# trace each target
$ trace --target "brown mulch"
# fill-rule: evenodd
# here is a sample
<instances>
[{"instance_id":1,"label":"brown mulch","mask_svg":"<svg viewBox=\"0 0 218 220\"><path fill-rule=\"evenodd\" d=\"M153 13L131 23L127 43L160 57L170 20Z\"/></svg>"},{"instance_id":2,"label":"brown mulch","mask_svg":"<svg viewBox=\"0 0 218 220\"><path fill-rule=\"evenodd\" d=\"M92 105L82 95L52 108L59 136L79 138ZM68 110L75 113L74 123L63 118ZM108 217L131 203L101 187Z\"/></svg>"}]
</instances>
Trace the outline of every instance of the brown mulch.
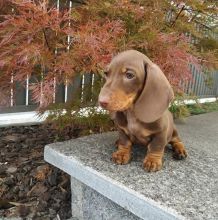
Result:
<instances>
[{"instance_id":1,"label":"brown mulch","mask_svg":"<svg viewBox=\"0 0 218 220\"><path fill-rule=\"evenodd\" d=\"M75 138L80 136L80 129L66 129L61 134L54 129L49 125L35 125L33 126L21 126L4 128L0 128L0 217L21 217L21 219L41 219L45 220L50 219L59 219L63 220L71 217L71 203L70 180L69 176L60 170L50 165L44 161L43 156L44 146L49 143Z\"/></svg>"}]
</instances>

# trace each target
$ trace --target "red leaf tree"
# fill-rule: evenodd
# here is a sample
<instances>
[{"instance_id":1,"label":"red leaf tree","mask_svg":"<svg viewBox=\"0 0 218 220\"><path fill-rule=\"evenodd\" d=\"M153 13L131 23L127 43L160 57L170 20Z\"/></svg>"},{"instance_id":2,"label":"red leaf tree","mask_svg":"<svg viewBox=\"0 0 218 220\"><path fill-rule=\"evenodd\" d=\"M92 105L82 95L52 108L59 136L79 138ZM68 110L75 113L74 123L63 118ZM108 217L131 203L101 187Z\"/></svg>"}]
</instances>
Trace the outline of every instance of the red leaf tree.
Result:
<instances>
[{"instance_id":1,"label":"red leaf tree","mask_svg":"<svg viewBox=\"0 0 218 220\"><path fill-rule=\"evenodd\" d=\"M125 32L121 21L114 21L106 20L103 25L98 21L91 21L77 26L71 18L69 11L60 11L55 7L49 7L47 1L37 1L7 0L4 4L9 4L11 10L7 9L7 14L3 15L0 25L0 98L2 105L9 102L10 91L14 85L11 81L20 83L24 85L28 75L35 82L30 84L29 88L32 92L34 101L40 104L40 107L45 107L52 103L55 85L72 81L77 73L95 71L103 67L110 60L112 55L117 49L117 39Z\"/></svg>"},{"instance_id":2,"label":"red leaf tree","mask_svg":"<svg viewBox=\"0 0 218 220\"><path fill-rule=\"evenodd\" d=\"M167 1L151 1L109 0L105 1L87 0L84 4L74 7L70 10L59 10L47 1L7 0L1 2L2 15L0 19L0 101L2 106L9 102L10 92L14 85L12 82L18 82L24 85L27 78L31 78L33 83L30 84L29 88L32 92L34 101L40 104L40 107L46 107L53 102L53 96L56 85L63 83L65 84L73 81L77 74L91 72L99 72L111 59L113 55L120 51L127 49L137 49L144 53L161 67L176 91L180 90L180 81L192 78L189 66L190 62L200 68L203 59L208 66L218 64L215 62L217 55L214 48L206 49L198 43L192 45L188 41L183 33L191 33L194 38L199 42L203 38L201 34L196 32L195 25L196 20L199 16L182 13L187 9L191 8L194 13L197 10L205 12L203 7L195 9L195 2L188 6L184 5L180 8L180 2L176 1L174 4ZM210 13L214 13L214 8L206 8ZM166 15L171 12L170 19L166 19Z\"/></svg>"}]
</instances>

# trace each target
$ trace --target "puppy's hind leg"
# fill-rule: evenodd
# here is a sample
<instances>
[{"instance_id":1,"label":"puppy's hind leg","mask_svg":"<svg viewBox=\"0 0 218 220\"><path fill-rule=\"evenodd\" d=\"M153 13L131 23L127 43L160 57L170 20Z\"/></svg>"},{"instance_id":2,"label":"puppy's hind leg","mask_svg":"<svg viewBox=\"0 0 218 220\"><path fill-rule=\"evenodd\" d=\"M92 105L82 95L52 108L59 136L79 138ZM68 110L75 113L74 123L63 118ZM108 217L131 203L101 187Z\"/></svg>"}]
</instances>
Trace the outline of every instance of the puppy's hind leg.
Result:
<instances>
[{"instance_id":1,"label":"puppy's hind leg","mask_svg":"<svg viewBox=\"0 0 218 220\"><path fill-rule=\"evenodd\" d=\"M174 152L173 157L178 160L181 160L187 157L187 155L188 155L184 145L180 138L176 129L177 128L174 128L172 138L170 142L169 142L172 146Z\"/></svg>"}]
</instances>

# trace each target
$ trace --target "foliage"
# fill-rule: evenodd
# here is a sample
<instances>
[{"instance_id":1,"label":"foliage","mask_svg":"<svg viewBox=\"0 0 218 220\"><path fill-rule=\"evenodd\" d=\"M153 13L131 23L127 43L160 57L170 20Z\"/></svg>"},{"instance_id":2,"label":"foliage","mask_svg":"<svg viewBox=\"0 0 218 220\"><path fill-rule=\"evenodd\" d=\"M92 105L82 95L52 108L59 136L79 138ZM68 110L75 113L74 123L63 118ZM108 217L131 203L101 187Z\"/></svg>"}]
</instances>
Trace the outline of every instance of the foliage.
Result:
<instances>
[{"instance_id":1,"label":"foliage","mask_svg":"<svg viewBox=\"0 0 218 220\"><path fill-rule=\"evenodd\" d=\"M129 49L136 49L144 53L160 66L172 85L177 95L181 94L180 81L191 80L190 62L199 69L207 69L218 67L218 52L217 43L210 33L216 31L217 5L216 1L210 1L188 0L184 2L177 0L172 1L162 0L149 1L145 0L108 0L100 1L94 0L78 1L71 10L67 9L67 0L62 1L61 10L57 10L54 4L55 1L37 0L27 1L19 0L0 1L0 8L2 12L0 27L0 106L10 101L5 97L10 97L10 91L15 85L11 80L19 82L25 86L26 75L32 80L29 88L32 92L34 101L39 103L42 111L48 109L52 111L50 119L60 118L60 127L71 118L75 122L76 114L72 116L72 110L77 111L82 107L96 104L97 92L90 102L82 103L75 99L67 104L57 105L51 105L54 101L54 92L58 85L71 83L78 74L89 73L100 73L105 66L117 52ZM208 30L206 35L201 29ZM92 117L96 121L96 114ZM178 108L172 105L171 109ZM63 109L67 111L63 115Z\"/></svg>"},{"instance_id":2,"label":"foliage","mask_svg":"<svg viewBox=\"0 0 218 220\"><path fill-rule=\"evenodd\" d=\"M92 107L86 108L85 110L81 111L73 111L72 113L72 106L70 106L68 110L65 105L59 105L58 109L57 106L52 109L54 110L51 110L49 115L47 119L47 122L51 122L54 128L58 129L60 132L66 129L66 127L71 128L75 130L76 129L81 130L83 135L94 134L92 133L109 131L113 130L113 123L110 118L109 115L102 111L97 111L96 108ZM67 110L63 114L63 108Z\"/></svg>"},{"instance_id":3,"label":"foliage","mask_svg":"<svg viewBox=\"0 0 218 220\"><path fill-rule=\"evenodd\" d=\"M199 69L205 70L218 67L216 41L209 36L207 38L208 45L202 43L206 39L204 34L196 30L196 22L200 23L200 18L203 25L207 17L204 13L212 13L215 17L216 13L216 8L210 0L206 5L202 5L197 1L187 1L187 5L178 1L173 4L167 1L125 1L109 0L100 2L96 0L88 0L85 5L75 8L72 12L73 19L78 24L83 24L89 21L100 21L104 22L108 19L122 22L126 31L121 39L118 40L119 47L118 50L120 51L131 48L136 49L144 53L160 66L163 70L170 82L176 92L181 92L180 84L181 80L186 81L191 79L191 71L189 65L191 63ZM190 39L195 39L195 44L190 44ZM203 14L205 18L199 17L199 14ZM189 11L185 15L180 12ZM213 7L209 7L212 3ZM189 33L190 36L185 36Z\"/></svg>"},{"instance_id":4,"label":"foliage","mask_svg":"<svg viewBox=\"0 0 218 220\"><path fill-rule=\"evenodd\" d=\"M174 118L184 118L190 115L189 111L186 104L185 105L185 100L186 100L191 97L189 97L181 94L177 95L175 99L176 101L172 103L170 107L169 108L169 109L172 114ZM196 101L197 103L197 100Z\"/></svg>"},{"instance_id":5,"label":"foliage","mask_svg":"<svg viewBox=\"0 0 218 220\"><path fill-rule=\"evenodd\" d=\"M29 87L32 92L34 101L40 104L40 108L44 108L54 101L53 96L55 85L63 83L65 84L71 82L76 75L81 72L88 72L97 70L110 59L116 45L116 40L123 32L122 23L118 21L114 21L106 20L103 26L97 21L81 25L77 28L69 26L72 23L69 11L59 11L54 7L49 7L46 1L38 1L8 0L4 4L10 3L9 6L13 12L2 16L3 20L0 24L0 89L1 101L9 101L4 97L10 97L10 88L16 85L11 83L11 77L15 81L24 84L27 77L31 78L32 82ZM72 34L74 38L67 42L68 34ZM101 30L98 25L102 26Z\"/></svg>"},{"instance_id":6,"label":"foliage","mask_svg":"<svg viewBox=\"0 0 218 220\"><path fill-rule=\"evenodd\" d=\"M218 111L218 101L211 103L206 103L202 104L198 103L191 105L187 105L188 110L190 113L190 114L194 115L206 113L216 111Z\"/></svg>"}]
</instances>

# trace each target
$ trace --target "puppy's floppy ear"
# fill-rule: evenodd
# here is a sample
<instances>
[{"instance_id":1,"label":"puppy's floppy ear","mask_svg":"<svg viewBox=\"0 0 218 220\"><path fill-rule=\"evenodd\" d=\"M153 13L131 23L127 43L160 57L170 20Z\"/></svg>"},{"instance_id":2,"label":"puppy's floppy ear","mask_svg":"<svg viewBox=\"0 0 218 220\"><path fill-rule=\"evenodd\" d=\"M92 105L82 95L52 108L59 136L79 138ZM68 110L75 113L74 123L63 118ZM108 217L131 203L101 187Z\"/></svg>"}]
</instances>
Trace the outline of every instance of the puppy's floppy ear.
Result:
<instances>
[{"instance_id":1,"label":"puppy's floppy ear","mask_svg":"<svg viewBox=\"0 0 218 220\"><path fill-rule=\"evenodd\" d=\"M167 79L161 70L157 65L153 63L145 56L144 61L143 60L144 64L146 79L144 81L144 88L143 88L141 93L135 103L134 108L135 115L139 120L144 122L147 123L153 122L160 118L161 116L168 107L170 102L171 102L174 97L173 91Z\"/></svg>"}]
</instances>

